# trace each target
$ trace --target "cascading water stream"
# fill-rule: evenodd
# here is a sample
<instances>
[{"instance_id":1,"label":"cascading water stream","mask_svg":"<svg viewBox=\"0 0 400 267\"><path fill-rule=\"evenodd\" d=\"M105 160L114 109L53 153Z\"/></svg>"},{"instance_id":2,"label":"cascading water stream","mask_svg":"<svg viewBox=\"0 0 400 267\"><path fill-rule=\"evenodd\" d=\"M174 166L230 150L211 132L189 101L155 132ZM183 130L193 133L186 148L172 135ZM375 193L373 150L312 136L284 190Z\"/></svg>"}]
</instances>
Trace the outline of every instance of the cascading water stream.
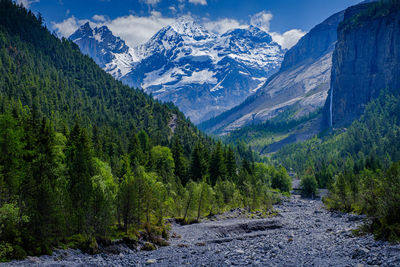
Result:
<instances>
[{"instance_id":1,"label":"cascading water stream","mask_svg":"<svg viewBox=\"0 0 400 267\"><path fill-rule=\"evenodd\" d=\"M330 101L330 127L334 126L333 125L333 117L332 113L333 99L333 88L331 88Z\"/></svg>"}]
</instances>

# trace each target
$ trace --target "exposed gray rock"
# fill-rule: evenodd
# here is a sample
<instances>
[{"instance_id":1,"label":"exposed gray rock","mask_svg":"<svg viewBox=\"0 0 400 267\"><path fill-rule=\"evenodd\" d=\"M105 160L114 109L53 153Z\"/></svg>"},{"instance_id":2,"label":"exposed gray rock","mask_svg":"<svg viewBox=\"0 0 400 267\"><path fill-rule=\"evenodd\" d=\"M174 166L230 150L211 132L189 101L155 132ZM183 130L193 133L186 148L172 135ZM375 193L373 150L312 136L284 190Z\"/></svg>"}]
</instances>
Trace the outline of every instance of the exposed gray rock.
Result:
<instances>
[{"instance_id":1,"label":"exposed gray rock","mask_svg":"<svg viewBox=\"0 0 400 267\"><path fill-rule=\"evenodd\" d=\"M322 202L305 200L292 197L276 207L282 215L271 218L254 220L241 218L224 219L218 218L214 221L205 220L201 223L183 226L173 223L171 230L182 238L171 238L171 245L154 251L144 251L131 253L88 255L76 250L57 250L50 256L35 257L21 261L2 264L1 266L141 266L147 265L162 266L202 265L213 266L247 265L264 266L360 266L369 265L392 266L400 266L400 245L395 245L382 241L375 241L372 235L356 237L350 235L351 231L363 222L348 219L355 215L343 214L339 217L333 215L324 209ZM221 230L225 225L229 233L222 231L224 237L221 237ZM321 221L319 226L315 227L316 218ZM278 224L282 227L269 227ZM259 227L263 225L268 227Z\"/></svg>"},{"instance_id":2,"label":"exposed gray rock","mask_svg":"<svg viewBox=\"0 0 400 267\"><path fill-rule=\"evenodd\" d=\"M293 47L286 53L281 68L277 74L273 75L257 93L246 100L240 105L217 117L203 124L203 129L213 133L224 134L247 125L261 123L274 117L286 110L293 108L296 112L296 117L298 118L308 114L322 107L325 103L328 93L330 80L332 61L332 55L335 43L337 39L337 28L339 24L343 19L344 11L334 15L315 27L308 33ZM290 142L297 142L295 139Z\"/></svg>"},{"instance_id":3,"label":"exposed gray rock","mask_svg":"<svg viewBox=\"0 0 400 267\"><path fill-rule=\"evenodd\" d=\"M335 51L333 55L333 64L330 97L333 95L332 101L327 101L325 109L326 117L326 124L340 125L347 124L351 122L362 114L367 103L379 96L380 92L385 89L396 91L400 90L400 10L394 10L381 16L374 16L366 15L362 16L358 19L353 19L360 13L366 14L366 10L376 3L358 5L348 9L345 14L345 20L338 31L338 40ZM375 13L379 14L379 10Z\"/></svg>"}]
</instances>

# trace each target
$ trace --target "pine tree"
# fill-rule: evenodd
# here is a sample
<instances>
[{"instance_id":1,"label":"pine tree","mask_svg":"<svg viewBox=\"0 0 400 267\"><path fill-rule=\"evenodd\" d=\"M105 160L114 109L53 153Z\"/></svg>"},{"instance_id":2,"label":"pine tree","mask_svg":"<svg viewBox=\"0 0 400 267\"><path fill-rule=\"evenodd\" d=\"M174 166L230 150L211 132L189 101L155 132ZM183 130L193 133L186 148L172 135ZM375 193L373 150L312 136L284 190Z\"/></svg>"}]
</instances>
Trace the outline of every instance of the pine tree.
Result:
<instances>
[{"instance_id":1,"label":"pine tree","mask_svg":"<svg viewBox=\"0 0 400 267\"><path fill-rule=\"evenodd\" d=\"M23 129L19 126L17 121L9 114L0 115L0 146L1 150L0 157L0 182L5 185L1 189L0 203L10 201L17 193L22 179L23 171L23 158L25 146L25 143L23 139Z\"/></svg>"},{"instance_id":2,"label":"pine tree","mask_svg":"<svg viewBox=\"0 0 400 267\"><path fill-rule=\"evenodd\" d=\"M85 129L83 129L76 123L69 136L67 145L66 154L67 165L69 178L69 188L72 208L71 213L73 216L74 223L73 227L74 231L81 233L89 230L88 220L87 215L89 211L89 205L92 192L92 185L91 178L94 174L93 160L92 157L93 156L92 147L89 138Z\"/></svg>"},{"instance_id":3,"label":"pine tree","mask_svg":"<svg viewBox=\"0 0 400 267\"><path fill-rule=\"evenodd\" d=\"M224 155L222 146L221 142L218 142L211 156L210 164L209 167L209 171L211 183L211 185L215 185L218 179L224 180L226 177L226 171Z\"/></svg>"},{"instance_id":4,"label":"pine tree","mask_svg":"<svg viewBox=\"0 0 400 267\"><path fill-rule=\"evenodd\" d=\"M172 153L175 165L175 168L174 172L175 176L179 179L182 185L185 186L188 181L188 179L185 160L183 153L183 148L180 141L178 137L174 137L174 138L171 151Z\"/></svg>"},{"instance_id":5,"label":"pine tree","mask_svg":"<svg viewBox=\"0 0 400 267\"><path fill-rule=\"evenodd\" d=\"M118 218L122 218L124 225L124 229L127 234L130 225L134 222L134 215L135 217L137 207L134 207L137 203L136 199L134 177L130 167L129 159L128 155L123 158L126 167L125 172L123 176L122 181L119 186L118 201ZM117 220L120 221L120 219Z\"/></svg>"},{"instance_id":6,"label":"pine tree","mask_svg":"<svg viewBox=\"0 0 400 267\"><path fill-rule=\"evenodd\" d=\"M128 152L130 160L131 167L134 169L142 162L143 164L143 157L144 157L142 149L141 142L140 142L137 134L134 129L134 131L132 133L129 141Z\"/></svg>"},{"instance_id":7,"label":"pine tree","mask_svg":"<svg viewBox=\"0 0 400 267\"><path fill-rule=\"evenodd\" d=\"M31 214L30 219L30 223L35 234L36 239L42 247L42 253L48 253L50 244L53 238L57 238L56 234L61 230L57 229L60 219L61 212L57 210L56 195L57 173L57 162L54 147L55 134L52 127L46 119L42 119L42 124L36 133L35 142L34 159L30 164L30 172L32 177L27 179L32 179L33 188L28 188L26 191L29 195L25 197L27 203L30 203Z\"/></svg>"},{"instance_id":8,"label":"pine tree","mask_svg":"<svg viewBox=\"0 0 400 267\"><path fill-rule=\"evenodd\" d=\"M235 181L236 179L237 172L237 168L234 151L233 150L231 147L229 147L226 152L225 160L227 177L231 180L229 181Z\"/></svg>"},{"instance_id":9,"label":"pine tree","mask_svg":"<svg viewBox=\"0 0 400 267\"><path fill-rule=\"evenodd\" d=\"M207 172L207 162L205 158L204 151L204 147L199 141L195 146L192 153L191 157L190 174L190 178L194 181L201 181L203 177Z\"/></svg>"},{"instance_id":10,"label":"pine tree","mask_svg":"<svg viewBox=\"0 0 400 267\"><path fill-rule=\"evenodd\" d=\"M143 166L150 167L149 165L150 155L151 146L149 137L147 133L143 130L141 130L138 135L138 136L140 143L142 152L142 156L139 163Z\"/></svg>"}]
</instances>

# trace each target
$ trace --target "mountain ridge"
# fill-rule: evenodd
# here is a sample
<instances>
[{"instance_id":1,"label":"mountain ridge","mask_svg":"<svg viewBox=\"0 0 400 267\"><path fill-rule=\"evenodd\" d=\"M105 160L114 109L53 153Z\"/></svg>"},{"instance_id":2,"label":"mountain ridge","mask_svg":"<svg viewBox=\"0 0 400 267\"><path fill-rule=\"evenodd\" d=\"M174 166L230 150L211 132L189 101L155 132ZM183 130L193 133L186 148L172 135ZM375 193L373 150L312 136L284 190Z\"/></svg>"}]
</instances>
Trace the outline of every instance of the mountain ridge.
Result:
<instances>
[{"instance_id":1,"label":"mountain ridge","mask_svg":"<svg viewBox=\"0 0 400 267\"><path fill-rule=\"evenodd\" d=\"M237 105L244 99L259 89L269 76L276 72L283 59L284 50L276 43L272 39L270 35L257 27L251 26L246 29L234 29L220 35L209 32L190 17L186 15L174 23L161 29L147 42L137 47L128 49L121 53L112 52L113 59L107 63L103 63L103 68L116 78L131 86L141 88L155 97L165 102L172 102L196 123L200 122ZM85 24L70 37L71 40L78 40L77 43L85 53L91 55L81 38L94 40L82 33ZM108 47L101 45L101 50ZM89 33L93 29L86 29ZM102 53L109 54L108 50Z\"/></svg>"}]
</instances>

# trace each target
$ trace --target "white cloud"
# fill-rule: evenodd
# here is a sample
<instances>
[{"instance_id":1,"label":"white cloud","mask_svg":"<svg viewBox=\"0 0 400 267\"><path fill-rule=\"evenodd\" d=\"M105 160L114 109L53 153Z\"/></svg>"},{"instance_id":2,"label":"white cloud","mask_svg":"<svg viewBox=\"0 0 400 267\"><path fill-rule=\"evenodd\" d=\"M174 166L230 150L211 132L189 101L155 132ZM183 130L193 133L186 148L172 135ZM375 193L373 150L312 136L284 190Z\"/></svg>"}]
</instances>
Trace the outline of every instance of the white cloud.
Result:
<instances>
[{"instance_id":1,"label":"white cloud","mask_svg":"<svg viewBox=\"0 0 400 267\"><path fill-rule=\"evenodd\" d=\"M293 29L281 34L274 32L270 33L274 41L281 45L281 47L285 49L289 49L295 45L296 43L307 33L299 29Z\"/></svg>"},{"instance_id":2,"label":"white cloud","mask_svg":"<svg viewBox=\"0 0 400 267\"><path fill-rule=\"evenodd\" d=\"M189 0L189 4L190 3L197 5L207 5L207 0Z\"/></svg>"},{"instance_id":3,"label":"white cloud","mask_svg":"<svg viewBox=\"0 0 400 267\"><path fill-rule=\"evenodd\" d=\"M17 5L18 4L22 4L25 8L30 8L30 6L31 4L39 2L41 0L16 0Z\"/></svg>"},{"instance_id":4,"label":"white cloud","mask_svg":"<svg viewBox=\"0 0 400 267\"><path fill-rule=\"evenodd\" d=\"M267 32L269 32L270 28L270 21L271 21L273 17L272 13L265 11L263 11L251 16L250 20L250 24L259 28Z\"/></svg>"},{"instance_id":5,"label":"white cloud","mask_svg":"<svg viewBox=\"0 0 400 267\"><path fill-rule=\"evenodd\" d=\"M287 31L282 34L275 32L270 32L270 24L273 17L273 13L266 11L262 11L250 17L250 24L259 28L269 33L272 37L274 41L281 45L281 47L285 49L289 49L297 43L300 38L307 33L299 29L294 29Z\"/></svg>"},{"instance_id":6,"label":"white cloud","mask_svg":"<svg viewBox=\"0 0 400 267\"><path fill-rule=\"evenodd\" d=\"M158 4L161 0L141 0L148 5L149 5L153 6Z\"/></svg>"},{"instance_id":7,"label":"white cloud","mask_svg":"<svg viewBox=\"0 0 400 267\"><path fill-rule=\"evenodd\" d=\"M71 16L71 17L59 23L56 23L52 22L53 29L54 29L59 36L65 37L67 38L73 33L82 25L87 22L89 21L87 20L79 20L77 19L73 16Z\"/></svg>"},{"instance_id":8,"label":"white cloud","mask_svg":"<svg viewBox=\"0 0 400 267\"><path fill-rule=\"evenodd\" d=\"M91 20L79 20L73 16L70 17L61 22L57 23L52 22L53 28L59 36L68 37L77 30L80 26L89 21L92 26L98 26L105 25L112 31L114 35L121 37L130 47L134 47L143 43L150 39L154 34L162 28L175 22L175 18L164 17L160 12L153 11L147 16L129 15L110 20L107 16L101 15L94 15ZM273 40L282 46L282 48L288 49L297 43L300 38L306 34L306 33L299 29L292 29L282 34L270 31L270 23L273 17L271 13L266 11L262 11L250 17L250 24L258 27L269 33L272 36ZM206 19L203 24L210 31L218 34L222 34L232 29L248 27L248 24L231 18L225 18L213 21ZM186 0L179 0L180 3ZM171 12L174 9L170 8Z\"/></svg>"},{"instance_id":9,"label":"white cloud","mask_svg":"<svg viewBox=\"0 0 400 267\"><path fill-rule=\"evenodd\" d=\"M99 20L101 16L92 17L91 25L96 26L105 25L112 31L114 35L121 37L129 46L134 47L147 41L158 31L163 27L173 23L175 19L163 17L160 12L152 11L150 16L143 16L143 17L132 15L117 18L113 20L108 20L105 16L103 21ZM82 25L89 20L79 20L73 16L71 17L59 23L53 23L53 28L59 36L62 36L68 38L73 33Z\"/></svg>"},{"instance_id":10,"label":"white cloud","mask_svg":"<svg viewBox=\"0 0 400 267\"><path fill-rule=\"evenodd\" d=\"M171 12L176 13L177 12L176 8L174 6L171 6L168 8Z\"/></svg>"},{"instance_id":11,"label":"white cloud","mask_svg":"<svg viewBox=\"0 0 400 267\"><path fill-rule=\"evenodd\" d=\"M234 19L233 19L226 18L215 21L208 21L204 23L204 25L208 30L218 34L222 34L228 31L229 30L239 28L244 28L248 27L248 25L242 24L238 21Z\"/></svg>"},{"instance_id":12,"label":"white cloud","mask_svg":"<svg viewBox=\"0 0 400 267\"><path fill-rule=\"evenodd\" d=\"M103 15L97 15L97 14L93 16L92 19L93 21L102 22L106 21L107 20L105 16Z\"/></svg>"},{"instance_id":13,"label":"white cloud","mask_svg":"<svg viewBox=\"0 0 400 267\"><path fill-rule=\"evenodd\" d=\"M155 12L153 11L150 16L145 17L141 17L132 15L117 18L114 20L106 23L106 24L114 34L120 37L126 41L129 46L134 47L145 42L149 39L158 31L163 27L173 23L176 19L167 18L163 17L159 12Z\"/></svg>"}]
</instances>

